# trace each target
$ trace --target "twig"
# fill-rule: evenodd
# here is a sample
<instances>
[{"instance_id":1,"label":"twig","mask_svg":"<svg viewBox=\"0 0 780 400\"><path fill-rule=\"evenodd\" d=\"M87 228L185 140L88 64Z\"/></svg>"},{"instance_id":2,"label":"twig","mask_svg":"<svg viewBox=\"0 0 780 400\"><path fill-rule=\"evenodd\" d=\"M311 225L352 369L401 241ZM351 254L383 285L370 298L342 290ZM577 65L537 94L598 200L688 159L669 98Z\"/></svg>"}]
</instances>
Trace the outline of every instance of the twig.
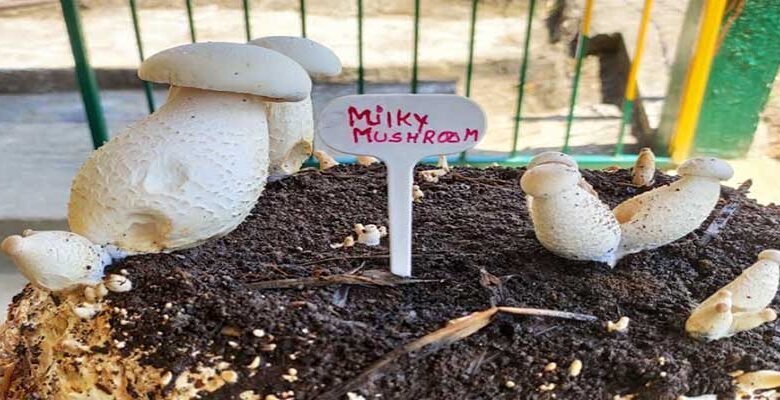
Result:
<instances>
[{"instance_id":1,"label":"twig","mask_svg":"<svg viewBox=\"0 0 780 400\"><path fill-rule=\"evenodd\" d=\"M247 284L250 288L263 290L270 289L279 289L305 287L320 287L334 285L355 285L378 286L393 286L405 284L410 284L434 282L442 282L438 280L405 279L382 270L369 270L359 274L350 273L344 274L339 274L321 277L307 277L254 282Z\"/></svg>"},{"instance_id":2,"label":"twig","mask_svg":"<svg viewBox=\"0 0 780 400\"><path fill-rule=\"evenodd\" d=\"M732 201L722 207L717 217L709 224L701 238L696 242L697 246L702 247L707 246L722 230L740 207L740 203L736 201ZM739 186L736 191L744 195L749 189L753 182L749 180Z\"/></svg>"},{"instance_id":3,"label":"twig","mask_svg":"<svg viewBox=\"0 0 780 400\"><path fill-rule=\"evenodd\" d=\"M370 254L368 255L355 255L351 256L347 255L334 257L311 261L300 264L294 264L300 267L307 266L334 261L351 260L379 259L389 259L391 255L387 254ZM422 254L412 254L412 258L425 256ZM438 253L428 253L425 255L434 255Z\"/></svg>"},{"instance_id":4,"label":"twig","mask_svg":"<svg viewBox=\"0 0 780 400\"><path fill-rule=\"evenodd\" d=\"M596 316L551 310L509 307L492 307L485 310L472 313L466 316L448 321L444 327L437 330L407 344L392 350L354 378L340 385L317 397L318 399L331 400L340 399L347 392L355 389L368 380L378 371L405 355L433 344L441 345L454 343L475 333L491 323L497 313L502 312L518 315L545 316L582 321L597 321Z\"/></svg>"}]
</instances>

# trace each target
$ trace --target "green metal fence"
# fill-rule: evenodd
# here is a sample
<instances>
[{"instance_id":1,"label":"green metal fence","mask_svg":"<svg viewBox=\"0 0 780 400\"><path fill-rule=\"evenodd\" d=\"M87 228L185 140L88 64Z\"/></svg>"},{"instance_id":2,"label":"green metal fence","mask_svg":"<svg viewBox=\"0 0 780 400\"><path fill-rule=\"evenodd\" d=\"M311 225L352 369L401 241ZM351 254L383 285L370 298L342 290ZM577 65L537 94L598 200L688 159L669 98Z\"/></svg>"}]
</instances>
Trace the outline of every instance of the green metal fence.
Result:
<instances>
[{"instance_id":1,"label":"green metal fence","mask_svg":"<svg viewBox=\"0 0 780 400\"><path fill-rule=\"evenodd\" d=\"M109 140L97 84L87 56L78 9L78 0L60 0L69 36L76 67L76 72L95 148ZM522 109L526 87L528 66L530 58L531 25L537 6L537 0L528 0L528 21L523 40L523 52L519 70L515 111L513 117L512 146L505 154L494 156L466 153L453 157L450 161L474 165L497 164L512 165L523 165L529 161L530 156L517 154L523 120ZM585 0L582 22L579 32L575 57L575 67L561 152L570 152L571 127L577 119L574 114L583 60L586 56L589 37L590 21L595 0ZM612 154L590 155L573 155L578 161L586 166L598 166L614 164L625 165L635 162L635 155L624 153L624 135L622 126L621 131L616 133L616 145ZM471 96L474 71L475 38L477 34L477 19L480 0L471 0L470 15L468 22L468 49L465 76L464 96ZM413 53L411 57L411 70L410 93L417 93L419 83L419 53L424 50L419 48L421 0L414 0L412 21L413 27ZM363 50L364 0L355 0L357 4L356 26L358 63L356 85L356 91L360 94L365 92L365 76ZM131 13L136 43L140 60L144 59L143 42L139 24L136 0L128 0ZM197 12L191 0L184 0L191 42L197 42L197 31L193 16ZM252 31L249 0L241 0L246 39L252 39ZM307 37L307 20L306 0L299 0L297 6L300 14L301 36ZM151 85L147 82L142 82L150 112L154 111L155 107ZM633 109L624 107L624 121L631 121ZM658 162L662 164L667 163L667 159L659 157ZM338 161L352 162L355 158L345 158ZM653 2L648 0L646 7ZM635 79L635 73L629 79Z\"/></svg>"}]
</instances>

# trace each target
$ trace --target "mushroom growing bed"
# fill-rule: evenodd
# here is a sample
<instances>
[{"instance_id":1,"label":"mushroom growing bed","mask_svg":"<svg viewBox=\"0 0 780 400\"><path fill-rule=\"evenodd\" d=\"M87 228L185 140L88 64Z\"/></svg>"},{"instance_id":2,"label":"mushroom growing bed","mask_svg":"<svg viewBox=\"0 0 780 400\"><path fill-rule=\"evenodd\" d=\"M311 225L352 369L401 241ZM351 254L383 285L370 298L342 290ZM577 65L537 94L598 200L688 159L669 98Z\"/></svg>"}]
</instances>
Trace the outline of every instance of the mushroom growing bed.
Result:
<instances>
[{"instance_id":1,"label":"mushroom growing bed","mask_svg":"<svg viewBox=\"0 0 780 400\"><path fill-rule=\"evenodd\" d=\"M331 398L438 399L606 399L634 394L641 399L663 399L710 394L733 398L732 372L780 369L780 333L775 322L714 342L697 341L686 334L685 323L693 307L739 275L763 249L780 247L780 206L759 206L742 192L725 187L714 213L698 230L671 244L622 258L613 270L603 263L562 259L544 249L536 239L519 181L524 169L494 168L484 169L456 168L432 183L416 178L424 197L414 204L414 278L421 281L394 286L341 285L325 277L388 268L386 237L376 246L330 247L352 233L355 223L387 225L385 173L382 164L363 166L339 166L323 171L307 170L269 184L250 217L232 233L198 247L167 254L132 256L110 266L107 273L125 276L133 283L131 291L108 294L103 315L110 326L105 346L90 350L114 356L111 363L132 362L155 369L160 377L152 383L135 380L123 387L129 398L177 398L178 378L198 366L212 367L219 378L201 380L199 395L207 399ZM594 315L599 321L591 322L502 314L481 330L453 344L431 346L399 356L366 379L354 380L383 356L443 326L448 321L495 306L533 307ZM582 171L583 176L610 208L650 188L634 188L627 170ZM57 307L50 296L37 296L30 286L10 310L10 325ZM17 369L11 400L42 391L48 378L41 371ZM713 240L700 240L706 227L726 203L738 208ZM38 360L40 348L26 338L13 348L18 359ZM75 364L79 354L64 352L57 355L61 365ZM667 184L676 179L656 172L654 186ZM74 339L87 342L96 331L80 330ZM114 392L113 382L101 382L103 391ZM626 326L608 332L607 321ZM307 278L285 286L281 280ZM11 340L0 331L0 342Z\"/></svg>"}]
</instances>

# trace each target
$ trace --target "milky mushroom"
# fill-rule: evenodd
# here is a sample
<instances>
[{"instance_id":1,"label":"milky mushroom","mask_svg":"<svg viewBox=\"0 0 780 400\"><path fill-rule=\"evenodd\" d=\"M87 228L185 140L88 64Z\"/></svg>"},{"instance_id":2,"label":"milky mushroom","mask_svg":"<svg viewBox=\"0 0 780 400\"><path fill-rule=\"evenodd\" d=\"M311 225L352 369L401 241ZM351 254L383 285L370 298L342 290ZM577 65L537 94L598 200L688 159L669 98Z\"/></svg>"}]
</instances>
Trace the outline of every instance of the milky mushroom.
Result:
<instances>
[{"instance_id":1,"label":"milky mushroom","mask_svg":"<svg viewBox=\"0 0 780 400\"><path fill-rule=\"evenodd\" d=\"M10 257L19 270L34 286L51 291L61 291L71 289L83 285L98 285L101 281L105 266L112 262L112 251L108 248L95 245L87 239L77 234L61 231L48 231L36 232L27 230L22 236L14 235L6 238L0 245L0 251Z\"/></svg>"},{"instance_id":2,"label":"milky mushroom","mask_svg":"<svg viewBox=\"0 0 780 400\"><path fill-rule=\"evenodd\" d=\"M354 230L358 236L357 242L368 246L375 246L379 245L382 237L384 236L381 227L377 227L376 225L372 224L365 225L361 224L355 224Z\"/></svg>"},{"instance_id":3,"label":"milky mushroom","mask_svg":"<svg viewBox=\"0 0 780 400\"><path fill-rule=\"evenodd\" d=\"M737 278L700 304L692 313L686 323L686 330L690 336L707 340L715 340L731 336L739 332L755 328L767 322L774 321L777 317L776 312L768 307L776 295L780 281L780 250L765 250L759 254L757 262L742 272Z\"/></svg>"},{"instance_id":4,"label":"milky mushroom","mask_svg":"<svg viewBox=\"0 0 780 400\"><path fill-rule=\"evenodd\" d=\"M310 95L302 101L293 103L269 103L267 107L270 138L270 167L269 171L271 175L288 175L298 171L303 163L312 154L312 144L314 133L313 110ZM341 72L342 66L338 57L328 48L319 43L305 38L289 36L271 36L256 39L249 42L250 44L273 50L285 55L300 64L312 78L338 76Z\"/></svg>"},{"instance_id":5,"label":"milky mushroom","mask_svg":"<svg viewBox=\"0 0 780 400\"><path fill-rule=\"evenodd\" d=\"M375 163L379 163L379 160L374 157L370 156L357 156L356 158L357 164L361 165L362 166L369 166Z\"/></svg>"},{"instance_id":6,"label":"milky mushroom","mask_svg":"<svg viewBox=\"0 0 780 400\"><path fill-rule=\"evenodd\" d=\"M578 164L575 159L565 153L553 151L547 151L535 155L529 162L527 166L528 170L540 165L553 163L556 164L561 164L575 169L579 169ZM593 188L583 177L580 177L579 185L585 190L598 198L598 193Z\"/></svg>"},{"instance_id":7,"label":"milky mushroom","mask_svg":"<svg viewBox=\"0 0 780 400\"><path fill-rule=\"evenodd\" d=\"M650 186L653 182L656 169L655 162L655 155L649 147L643 147L640 151L631 172L632 174L632 184L639 187Z\"/></svg>"},{"instance_id":8,"label":"milky mushroom","mask_svg":"<svg viewBox=\"0 0 780 400\"><path fill-rule=\"evenodd\" d=\"M621 226L622 238L617 257L659 247L680 239L700 226L712 212L720 196L720 181L727 180L734 174L729 164L716 158L694 158L683 163L678 170L680 179L668 185L657 188L634 197L618 205L613 212Z\"/></svg>"},{"instance_id":9,"label":"milky mushroom","mask_svg":"<svg viewBox=\"0 0 780 400\"><path fill-rule=\"evenodd\" d=\"M607 206L596 197L580 186L581 175L578 170L562 163L545 163L526 170L521 179L521 187L533 200L529 205L529 211L537 238L545 248L562 257L577 260L590 260L604 262L613 265L613 257L620 239L620 230L617 222Z\"/></svg>"},{"instance_id":10,"label":"milky mushroom","mask_svg":"<svg viewBox=\"0 0 780 400\"><path fill-rule=\"evenodd\" d=\"M155 252L195 246L211 238L229 233L247 216L264 188L268 169L268 131L266 117L266 102L299 101L307 98L311 89L310 78L299 64L278 52L251 45L229 43L196 43L165 50L145 60L138 71L140 79L172 85L167 100L156 112L129 127L92 154L81 168L72 185L68 218L71 230L99 244L111 244L133 252Z\"/></svg>"},{"instance_id":11,"label":"milky mushroom","mask_svg":"<svg viewBox=\"0 0 780 400\"><path fill-rule=\"evenodd\" d=\"M340 163L327 153L323 150L317 150L313 152L314 158L318 160L320 170L325 170L331 168L340 164Z\"/></svg>"}]
</instances>

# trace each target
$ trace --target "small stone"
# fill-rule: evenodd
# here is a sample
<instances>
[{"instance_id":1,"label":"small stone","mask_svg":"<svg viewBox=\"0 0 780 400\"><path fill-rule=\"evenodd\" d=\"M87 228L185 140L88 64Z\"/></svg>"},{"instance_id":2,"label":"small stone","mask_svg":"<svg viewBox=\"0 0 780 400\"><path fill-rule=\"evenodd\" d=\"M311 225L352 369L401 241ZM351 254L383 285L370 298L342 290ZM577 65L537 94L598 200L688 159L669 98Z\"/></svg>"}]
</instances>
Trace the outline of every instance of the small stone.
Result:
<instances>
[{"instance_id":1,"label":"small stone","mask_svg":"<svg viewBox=\"0 0 780 400\"><path fill-rule=\"evenodd\" d=\"M89 320L93 318L101 311L101 307L93 305L83 304L82 305L74 308L73 311L75 315L84 320Z\"/></svg>"},{"instance_id":2,"label":"small stone","mask_svg":"<svg viewBox=\"0 0 780 400\"><path fill-rule=\"evenodd\" d=\"M624 332L628 329L630 320L627 316L622 316L617 322L607 321L607 330L609 333L618 332Z\"/></svg>"},{"instance_id":3,"label":"small stone","mask_svg":"<svg viewBox=\"0 0 780 400\"><path fill-rule=\"evenodd\" d=\"M239 346L239 344L237 342L233 341L229 341L227 342L230 347L234 348L238 348Z\"/></svg>"},{"instance_id":4,"label":"small stone","mask_svg":"<svg viewBox=\"0 0 780 400\"><path fill-rule=\"evenodd\" d=\"M236 383L238 380L238 375L235 371L229 370L225 370L220 373L220 376L225 382L230 383Z\"/></svg>"},{"instance_id":5,"label":"small stone","mask_svg":"<svg viewBox=\"0 0 780 400\"><path fill-rule=\"evenodd\" d=\"M549 362L544 368L544 371L547 372L552 372L556 370L557 368L557 363L553 362Z\"/></svg>"},{"instance_id":6,"label":"small stone","mask_svg":"<svg viewBox=\"0 0 780 400\"><path fill-rule=\"evenodd\" d=\"M266 395L264 400L281 400L276 396L272 394L268 394L270 395Z\"/></svg>"},{"instance_id":7,"label":"small stone","mask_svg":"<svg viewBox=\"0 0 780 400\"><path fill-rule=\"evenodd\" d=\"M578 359L575 359L570 365L568 370L570 376L575 377L579 376L581 372L583 367L583 363Z\"/></svg>"},{"instance_id":8,"label":"small stone","mask_svg":"<svg viewBox=\"0 0 780 400\"><path fill-rule=\"evenodd\" d=\"M261 346L261 350L264 351L268 352L273 351L276 349L277 345L273 343L269 343L271 344L265 344Z\"/></svg>"},{"instance_id":9,"label":"small stone","mask_svg":"<svg viewBox=\"0 0 780 400\"><path fill-rule=\"evenodd\" d=\"M660 358L659 356L657 360L660 366L664 366L666 364L666 360L665 357L661 356Z\"/></svg>"},{"instance_id":10,"label":"small stone","mask_svg":"<svg viewBox=\"0 0 780 400\"><path fill-rule=\"evenodd\" d=\"M173 306L173 304L169 302L164 305L165 310L166 309L171 309Z\"/></svg>"},{"instance_id":11,"label":"small stone","mask_svg":"<svg viewBox=\"0 0 780 400\"><path fill-rule=\"evenodd\" d=\"M258 396L254 391L250 390L249 391L245 391L240 393L239 395L239 399L242 400L262 400L259 394Z\"/></svg>"},{"instance_id":12,"label":"small stone","mask_svg":"<svg viewBox=\"0 0 780 400\"><path fill-rule=\"evenodd\" d=\"M554 383L548 383L540 386L539 385L539 390L543 392L551 391L555 389L556 388L556 384Z\"/></svg>"},{"instance_id":13,"label":"small stone","mask_svg":"<svg viewBox=\"0 0 780 400\"><path fill-rule=\"evenodd\" d=\"M260 338L264 337L266 333L265 332L264 330L260 329L256 329L252 331L252 333L255 337Z\"/></svg>"},{"instance_id":14,"label":"small stone","mask_svg":"<svg viewBox=\"0 0 780 400\"><path fill-rule=\"evenodd\" d=\"M122 349L126 347L126 342L124 341L114 341L115 347L118 349Z\"/></svg>"},{"instance_id":15,"label":"small stone","mask_svg":"<svg viewBox=\"0 0 780 400\"><path fill-rule=\"evenodd\" d=\"M350 400L365 400L367 399L363 396L359 394L352 392L348 392L347 395L347 399Z\"/></svg>"},{"instance_id":16,"label":"small stone","mask_svg":"<svg viewBox=\"0 0 780 400\"><path fill-rule=\"evenodd\" d=\"M260 366L261 360L259 356L258 356L253 359L253 361L246 367L249 369L256 369Z\"/></svg>"},{"instance_id":17,"label":"small stone","mask_svg":"<svg viewBox=\"0 0 780 400\"><path fill-rule=\"evenodd\" d=\"M166 387L172 381L173 375L170 371L168 371L161 376L160 381L160 386L162 387Z\"/></svg>"},{"instance_id":18,"label":"small stone","mask_svg":"<svg viewBox=\"0 0 780 400\"><path fill-rule=\"evenodd\" d=\"M505 383L505 387L509 389L512 389L516 387L516 383L515 382L511 380L507 380Z\"/></svg>"},{"instance_id":19,"label":"small stone","mask_svg":"<svg viewBox=\"0 0 780 400\"><path fill-rule=\"evenodd\" d=\"M106 278L105 282L105 286L108 290L112 292L119 293L127 292L132 290L132 283L128 277L122 275L112 274Z\"/></svg>"},{"instance_id":20,"label":"small stone","mask_svg":"<svg viewBox=\"0 0 780 400\"><path fill-rule=\"evenodd\" d=\"M86 287L84 290L84 296L87 301L88 302L93 303L97 301L97 296L95 288L91 287Z\"/></svg>"}]
</instances>

